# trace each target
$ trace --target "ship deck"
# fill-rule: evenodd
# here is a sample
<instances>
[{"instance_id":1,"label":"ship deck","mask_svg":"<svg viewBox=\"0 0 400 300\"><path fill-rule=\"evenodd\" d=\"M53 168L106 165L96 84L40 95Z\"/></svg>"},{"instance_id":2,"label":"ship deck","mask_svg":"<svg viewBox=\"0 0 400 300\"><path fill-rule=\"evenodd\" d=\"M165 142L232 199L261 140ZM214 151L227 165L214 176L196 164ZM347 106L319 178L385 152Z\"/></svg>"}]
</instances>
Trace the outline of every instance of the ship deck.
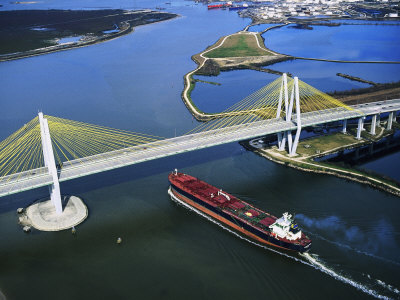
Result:
<instances>
[{"instance_id":1,"label":"ship deck","mask_svg":"<svg viewBox=\"0 0 400 300\"><path fill-rule=\"evenodd\" d=\"M185 191L218 210L232 217L232 221L237 222L239 221L248 225L266 234L271 235L271 229L268 227L273 224L277 219L276 217L255 207L244 201L207 183L189 175L181 173L176 173L178 174L171 173L169 177L170 182L182 190ZM311 241L302 233L300 240L296 242L302 245L305 245ZM284 237L279 237L275 236L276 239L289 243L293 243L295 242Z\"/></svg>"},{"instance_id":2,"label":"ship deck","mask_svg":"<svg viewBox=\"0 0 400 300\"><path fill-rule=\"evenodd\" d=\"M252 226L260 229L266 232L270 232L269 226L275 222L277 218L239 199L234 196L198 179L186 174L178 173L180 175L174 178L174 182L178 183L182 189L186 190L197 197L216 208L227 213L233 217L241 220Z\"/></svg>"}]
</instances>

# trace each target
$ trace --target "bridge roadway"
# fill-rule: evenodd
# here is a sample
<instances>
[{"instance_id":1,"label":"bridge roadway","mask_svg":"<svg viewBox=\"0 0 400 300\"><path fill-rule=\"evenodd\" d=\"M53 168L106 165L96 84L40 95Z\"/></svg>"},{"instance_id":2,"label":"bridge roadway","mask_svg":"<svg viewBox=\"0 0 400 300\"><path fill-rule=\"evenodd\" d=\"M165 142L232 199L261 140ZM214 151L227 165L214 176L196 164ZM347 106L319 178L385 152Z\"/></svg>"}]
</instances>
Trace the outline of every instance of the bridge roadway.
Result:
<instances>
[{"instance_id":1,"label":"bridge roadway","mask_svg":"<svg viewBox=\"0 0 400 300\"><path fill-rule=\"evenodd\" d=\"M209 147L291 130L296 130L297 126L293 119L291 123L281 119L271 119L198 133L167 139L113 151L76 160L65 162L59 174L59 181L61 182L122 167L146 161L177 154ZM395 99L382 102L377 102L352 106L353 110L333 109L301 114L302 128L347 119L359 118L359 117L400 110L400 99ZM41 168L7 176L0 179L0 197L52 184L52 180L46 167Z\"/></svg>"}]
</instances>

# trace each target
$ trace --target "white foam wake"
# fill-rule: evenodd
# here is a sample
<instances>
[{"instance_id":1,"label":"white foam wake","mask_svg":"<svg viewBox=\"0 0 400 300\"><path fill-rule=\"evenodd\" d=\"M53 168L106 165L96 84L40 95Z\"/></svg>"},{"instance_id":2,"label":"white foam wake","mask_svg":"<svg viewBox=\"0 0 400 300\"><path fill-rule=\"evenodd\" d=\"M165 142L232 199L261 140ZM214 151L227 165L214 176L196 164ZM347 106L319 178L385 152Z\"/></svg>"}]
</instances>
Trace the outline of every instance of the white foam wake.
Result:
<instances>
[{"instance_id":1,"label":"white foam wake","mask_svg":"<svg viewBox=\"0 0 400 300\"><path fill-rule=\"evenodd\" d=\"M392 292L397 294L398 296L400 293L400 291L396 288L390 285L391 284L386 284L386 283L378 279L376 279L376 282L381 286L391 291Z\"/></svg>"},{"instance_id":2,"label":"white foam wake","mask_svg":"<svg viewBox=\"0 0 400 300\"><path fill-rule=\"evenodd\" d=\"M345 244L333 241L330 240L325 238L320 235L313 233L312 234L314 236L315 236L324 241L343 248L348 249L357 253L365 255L382 261L396 265L400 266L400 263L396 261L392 260L382 257L376 255L368 252L357 249ZM309 233L311 234L312 233L311 232L303 230L304 232Z\"/></svg>"},{"instance_id":3,"label":"white foam wake","mask_svg":"<svg viewBox=\"0 0 400 300\"><path fill-rule=\"evenodd\" d=\"M388 297L380 294L374 290L370 289L366 286L362 284L344 276L339 274L333 270L331 269L322 262L315 257L308 253L302 253L304 254L299 254L302 256L310 262L313 267L331 276L337 280L341 281L354 287L363 292L375 297L379 299L389 299Z\"/></svg>"},{"instance_id":4,"label":"white foam wake","mask_svg":"<svg viewBox=\"0 0 400 300\"><path fill-rule=\"evenodd\" d=\"M251 240L246 238L234 231L224 226L212 218L177 198L172 192L171 188L170 186L168 193L174 201L188 209L195 212L200 215L224 229L235 235L241 239L275 253L312 267L326 274L331 276L335 279L343 282L350 285L363 292L379 299L389 299L388 297L381 295L377 292L357 282L339 274L325 265L320 261L312 256L308 253L300 254L305 260L300 259L282 252L278 251L257 243Z\"/></svg>"}]
</instances>

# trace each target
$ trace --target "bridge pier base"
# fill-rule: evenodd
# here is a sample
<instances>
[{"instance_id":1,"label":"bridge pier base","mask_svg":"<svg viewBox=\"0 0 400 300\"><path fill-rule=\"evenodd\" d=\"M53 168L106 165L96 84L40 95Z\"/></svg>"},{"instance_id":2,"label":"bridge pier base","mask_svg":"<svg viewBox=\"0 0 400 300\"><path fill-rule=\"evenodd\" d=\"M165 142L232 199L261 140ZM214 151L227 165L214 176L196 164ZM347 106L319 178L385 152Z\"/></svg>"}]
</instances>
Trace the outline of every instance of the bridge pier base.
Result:
<instances>
[{"instance_id":1,"label":"bridge pier base","mask_svg":"<svg viewBox=\"0 0 400 300\"><path fill-rule=\"evenodd\" d=\"M360 117L358 120L357 134L356 137L357 139L361 139L361 132L363 129L363 121L364 121L363 117Z\"/></svg>"},{"instance_id":2,"label":"bridge pier base","mask_svg":"<svg viewBox=\"0 0 400 300\"><path fill-rule=\"evenodd\" d=\"M388 118L387 124L387 128L385 129L390 130L392 129L392 124L393 120L394 112L390 112Z\"/></svg>"},{"instance_id":3,"label":"bridge pier base","mask_svg":"<svg viewBox=\"0 0 400 300\"><path fill-rule=\"evenodd\" d=\"M26 208L24 212L19 219L19 224L26 226L31 226L40 231L59 231L69 229L75 227L86 219L88 215L88 209L81 199L75 196L69 196L65 199L66 204L62 213L58 214L52 200L38 202Z\"/></svg>"},{"instance_id":4,"label":"bridge pier base","mask_svg":"<svg viewBox=\"0 0 400 300\"><path fill-rule=\"evenodd\" d=\"M347 119L343 120L342 134L343 132L345 134L347 131Z\"/></svg>"},{"instance_id":5,"label":"bridge pier base","mask_svg":"<svg viewBox=\"0 0 400 300\"><path fill-rule=\"evenodd\" d=\"M370 133L371 135L375 135L376 133L376 127L377 115L373 115L372 120Z\"/></svg>"}]
</instances>

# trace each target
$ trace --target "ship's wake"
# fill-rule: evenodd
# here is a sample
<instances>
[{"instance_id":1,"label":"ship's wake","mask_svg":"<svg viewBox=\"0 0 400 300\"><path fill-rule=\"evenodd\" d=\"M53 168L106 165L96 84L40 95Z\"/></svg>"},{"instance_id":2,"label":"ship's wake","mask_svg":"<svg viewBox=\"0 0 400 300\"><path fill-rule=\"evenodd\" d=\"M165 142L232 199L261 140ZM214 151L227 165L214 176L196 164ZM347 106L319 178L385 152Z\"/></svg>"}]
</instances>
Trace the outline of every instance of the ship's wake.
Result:
<instances>
[{"instance_id":1,"label":"ship's wake","mask_svg":"<svg viewBox=\"0 0 400 300\"><path fill-rule=\"evenodd\" d=\"M317 238L341 248L342 248L379 260L383 261L386 263L400 266L400 262L392 259L383 257L375 254L379 249L379 245L394 246L389 243L393 242L387 237L391 237L393 234L393 229L383 221L374 226L380 228L385 227L385 229L378 232L380 233L371 234L367 235L363 234L359 228L355 226L347 227L337 216L331 216L320 219L310 218L302 214L298 214L296 218L301 220L307 227L327 231L331 233L335 233L335 237L341 235L343 242L331 240L325 237L320 235L314 231L312 233L303 229L304 233L308 233ZM360 244L364 246L363 248L359 248ZM379 243L375 242L379 239ZM356 244L356 247L351 244Z\"/></svg>"},{"instance_id":2,"label":"ship's wake","mask_svg":"<svg viewBox=\"0 0 400 300\"><path fill-rule=\"evenodd\" d=\"M247 238L228 228L207 215L182 201L178 198L172 193L171 188L169 188L168 193L173 201L182 206L198 214L222 228L228 231L236 236L241 239L275 253L286 257L301 263L307 265L328 275L335 279L352 286L361 291L369 295L379 299L389 299L389 297L382 295L378 292L360 283L345 276L340 274L329 267L319 259L318 259L316 254L305 253L300 255L301 258L296 257L283 252L281 252L255 242ZM385 284L381 284L381 286L385 287L392 292L394 291L397 295L400 293L397 289L393 289L390 285L389 287ZM377 283L382 282L378 280Z\"/></svg>"},{"instance_id":3,"label":"ship's wake","mask_svg":"<svg viewBox=\"0 0 400 300\"><path fill-rule=\"evenodd\" d=\"M358 249L346 244L330 240L318 234L312 233L312 235L328 243L332 244L336 246L350 250L363 255L371 257L378 260L384 261L384 262L400 266L400 262L399 262L389 259L376 255L372 253L368 252ZM302 230L306 233L311 234L309 231Z\"/></svg>"},{"instance_id":4,"label":"ship's wake","mask_svg":"<svg viewBox=\"0 0 400 300\"><path fill-rule=\"evenodd\" d=\"M389 299L389 297L385 296L361 283L351 279L350 278L340 274L329 267L319 259L318 260L317 255L308 253L299 254L303 257L308 261L310 266L314 267L316 269L321 271L326 274L327 274L335 279L343 282L350 285L363 292L379 299ZM393 289L388 289L393 292ZM386 289L388 287L385 285Z\"/></svg>"}]
</instances>

